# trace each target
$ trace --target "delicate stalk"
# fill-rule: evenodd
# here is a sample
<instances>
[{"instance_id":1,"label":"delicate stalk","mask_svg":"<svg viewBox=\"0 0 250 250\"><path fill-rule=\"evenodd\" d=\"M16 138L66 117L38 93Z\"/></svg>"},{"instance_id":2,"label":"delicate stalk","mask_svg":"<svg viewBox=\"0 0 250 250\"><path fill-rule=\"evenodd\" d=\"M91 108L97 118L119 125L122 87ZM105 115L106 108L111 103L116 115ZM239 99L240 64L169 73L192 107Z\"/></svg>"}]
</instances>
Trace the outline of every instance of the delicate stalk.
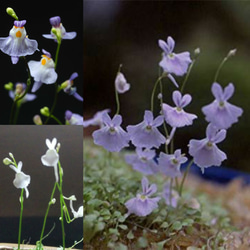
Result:
<instances>
[{"instance_id":1,"label":"delicate stalk","mask_svg":"<svg viewBox=\"0 0 250 250\"><path fill-rule=\"evenodd\" d=\"M115 87L115 95L117 108L116 113L118 115L120 111L120 104L119 99L119 95Z\"/></svg>"},{"instance_id":2,"label":"delicate stalk","mask_svg":"<svg viewBox=\"0 0 250 250\"><path fill-rule=\"evenodd\" d=\"M154 97L157 86L161 81L164 76L163 74L162 76L158 77L157 81L155 82L153 90L151 96L151 110L153 113L154 107Z\"/></svg>"},{"instance_id":3,"label":"delicate stalk","mask_svg":"<svg viewBox=\"0 0 250 250\"><path fill-rule=\"evenodd\" d=\"M193 60L188 69L188 71L186 75L182 84L180 92L183 94L185 86L189 77L191 71L196 60L197 59L193 59Z\"/></svg>"},{"instance_id":4,"label":"delicate stalk","mask_svg":"<svg viewBox=\"0 0 250 250\"><path fill-rule=\"evenodd\" d=\"M182 194L184 182L188 173L190 168L194 161L194 159L192 159L189 163L186 169L180 185L179 193L180 197Z\"/></svg>"},{"instance_id":5,"label":"delicate stalk","mask_svg":"<svg viewBox=\"0 0 250 250\"><path fill-rule=\"evenodd\" d=\"M19 222L19 226L18 241L18 250L20 250L21 236L22 221L23 209L23 195L24 189L22 189L21 192L20 200L21 206L20 213Z\"/></svg>"},{"instance_id":6,"label":"delicate stalk","mask_svg":"<svg viewBox=\"0 0 250 250\"><path fill-rule=\"evenodd\" d=\"M57 184L56 182L55 182L51 195L49 204L48 205L45 215L43 223L43 225L40 237L40 241L39 242L41 247L43 237L46 224L47 218L50 208L51 204L51 200L53 199L55 191Z\"/></svg>"}]
</instances>

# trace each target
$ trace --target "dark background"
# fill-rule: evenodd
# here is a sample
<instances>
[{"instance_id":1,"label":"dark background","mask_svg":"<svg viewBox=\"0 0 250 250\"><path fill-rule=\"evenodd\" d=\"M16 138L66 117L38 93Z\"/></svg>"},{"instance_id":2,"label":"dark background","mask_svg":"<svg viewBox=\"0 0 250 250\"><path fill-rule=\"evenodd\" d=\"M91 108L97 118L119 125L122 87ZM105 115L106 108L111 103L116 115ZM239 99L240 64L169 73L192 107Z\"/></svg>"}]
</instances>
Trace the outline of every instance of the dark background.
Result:
<instances>
[{"instance_id":1,"label":"dark background","mask_svg":"<svg viewBox=\"0 0 250 250\"><path fill-rule=\"evenodd\" d=\"M58 76L57 83L60 84L69 78L73 72L77 72L80 76L73 81L77 88L77 92L82 96L83 82L83 76L82 72L83 62L83 50L82 46L83 42L83 12L83 1L73 1L72 3L68 1L50 1L46 0L42 2L30 1L6 1L2 0L0 4L0 18L1 26L0 37L7 37L10 30L13 26L14 19L6 14L6 7L12 7L20 20L27 20L25 28L30 39L35 39L38 43L38 50L34 54L26 57L28 61L31 60L40 61L43 49L49 51L54 59L56 51L57 45L54 41L42 37L42 34L49 34L51 29L51 25L49 21L49 17L57 16L61 16L61 21L67 32L76 31L77 35L75 39L62 41L57 69ZM4 84L10 81L14 83L18 82L22 82L26 83L27 75L23 60L19 60L18 64L13 65L9 56L0 51L1 78L0 83L0 94L1 100L0 115L0 124L9 124L10 111L12 103L12 99L8 96L8 92L4 88ZM34 94L37 94L37 99L31 102L23 104L19 115L18 124L33 124L33 116L40 113L40 109L45 106L51 107L53 102L55 91L54 85L49 85L43 84L39 90ZM58 100L54 115L59 118L64 124L64 112L68 109L75 113L82 114L82 102L76 100L73 96L69 96L62 91L58 94ZM52 119L49 123L54 123Z\"/></svg>"},{"instance_id":2,"label":"dark background","mask_svg":"<svg viewBox=\"0 0 250 250\"><path fill-rule=\"evenodd\" d=\"M24 218L22 239L27 241L29 240L34 244L39 238L42 227L43 220L55 181L54 168L43 166L41 162L41 156L45 154L48 149L45 143L46 137L51 141L54 137L62 144L59 153L59 159L64 172L63 179L63 194L68 197L74 194L78 200L72 203L76 212L82 204L83 186L83 159L82 154L83 150L82 135L82 130L81 126L56 126L52 125L42 126L27 125L27 126L20 125L6 126L2 125L0 128L0 163L5 157L9 157L9 152L12 152L17 162L22 161L23 163L22 171L26 174L31 176L31 182L28 188L30 194L28 199L24 198L24 209L23 214ZM17 242L18 220L20 209L19 199L21 190L14 187L13 182L15 176L15 172L1 162L0 167L0 242ZM56 222L56 227L51 236L47 238L44 244L49 244L57 246L61 243L61 225L59 220L60 214L60 202L58 190L55 192L56 204L51 206L49 213L49 220L46 229L46 234ZM75 240L81 240L83 233L83 223L82 218L79 218L67 226L66 234L67 246L72 246ZM71 211L68 202L67 204L72 219Z\"/></svg>"},{"instance_id":3,"label":"dark background","mask_svg":"<svg viewBox=\"0 0 250 250\"><path fill-rule=\"evenodd\" d=\"M234 124L228 131L227 139L218 145L221 149L227 153L228 159L222 164L234 168L249 171L249 159L250 155L249 144L250 137L249 132L250 122L249 117L250 107L249 103L250 83L250 51L249 47L250 41L250 3L246 1L106 1L84 0L84 7L84 98L84 117L88 120L96 111L111 107L111 116L115 113L114 81L119 65L123 64L122 70L131 86L131 90L120 96L124 128L130 124L136 124L142 121L144 110L150 108L150 98L154 83L158 76L158 64L160 60L162 51L158 46L158 39L165 39L171 35L176 42L175 53L189 51L193 57L193 52L198 46L201 50L201 54L193 68L185 90L193 96L193 102L187 107L186 111L197 114L199 119L194 121L194 125L177 130L175 142L176 147L181 147L187 153L187 144L191 138L201 139L205 137L205 131L207 124L201 111L201 107L213 101L211 89L215 73L220 63L231 49L237 48L236 56L230 59L224 66L217 81L224 87L230 82L234 83L236 90L234 96L230 99L231 103L243 108L244 112L238 124ZM164 89L165 101L172 105L171 95L174 88L173 84L164 79ZM86 136L91 134L92 130L86 129ZM178 76L176 80L181 83L184 79Z\"/></svg>"}]
</instances>

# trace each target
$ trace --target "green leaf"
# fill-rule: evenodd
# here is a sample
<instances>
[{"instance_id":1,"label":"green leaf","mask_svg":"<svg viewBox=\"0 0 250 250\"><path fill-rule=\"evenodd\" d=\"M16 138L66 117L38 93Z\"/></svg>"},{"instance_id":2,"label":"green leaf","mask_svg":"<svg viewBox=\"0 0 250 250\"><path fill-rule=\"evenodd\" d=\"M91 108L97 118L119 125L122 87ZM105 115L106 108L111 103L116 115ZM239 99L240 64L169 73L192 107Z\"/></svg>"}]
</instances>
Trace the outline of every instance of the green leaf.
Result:
<instances>
[{"instance_id":1,"label":"green leaf","mask_svg":"<svg viewBox=\"0 0 250 250\"><path fill-rule=\"evenodd\" d=\"M131 229L127 235L127 238L131 240L132 239L134 239L134 235Z\"/></svg>"},{"instance_id":2,"label":"green leaf","mask_svg":"<svg viewBox=\"0 0 250 250\"><path fill-rule=\"evenodd\" d=\"M143 237L139 237L138 241L137 239L137 244L136 244L138 248L144 248L148 247L148 242L147 238Z\"/></svg>"},{"instance_id":3,"label":"green leaf","mask_svg":"<svg viewBox=\"0 0 250 250\"><path fill-rule=\"evenodd\" d=\"M177 221L173 223L171 227L173 229L171 230L176 230L177 231L181 230L182 226L182 223L179 221Z\"/></svg>"},{"instance_id":4,"label":"green leaf","mask_svg":"<svg viewBox=\"0 0 250 250\"><path fill-rule=\"evenodd\" d=\"M119 224L121 225L117 226L123 230L127 230L128 229L127 225L123 224Z\"/></svg>"}]
</instances>

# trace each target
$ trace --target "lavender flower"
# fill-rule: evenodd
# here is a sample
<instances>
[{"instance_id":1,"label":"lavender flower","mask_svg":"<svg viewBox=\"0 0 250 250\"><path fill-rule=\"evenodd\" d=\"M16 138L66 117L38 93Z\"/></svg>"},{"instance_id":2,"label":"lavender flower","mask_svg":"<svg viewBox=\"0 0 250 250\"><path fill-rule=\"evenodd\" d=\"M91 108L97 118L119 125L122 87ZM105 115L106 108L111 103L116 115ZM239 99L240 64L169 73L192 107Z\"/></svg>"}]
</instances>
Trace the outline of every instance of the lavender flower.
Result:
<instances>
[{"instance_id":1,"label":"lavender flower","mask_svg":"<svg viewBox=\"0 0 250 250\"><path fill-rule=\"evenodd\" d=\"M77 90L76 87L73 87L73 81L77 76L78 78L78 74L76 72L72 74L69 79L62 84L63 87L63 91L68 94L71 95L73 95L77 100L82 101L83 101L83 98L75 91Z\"/></svg>"},{"instance_id":2,"label":"lavender flower","mask_svg":"<svg viewBox=\"0 0 250 250\"><path fill-rule=\"evenodd\" d=\"M226 154L219 149L216 144L224 140L226 136L226 130L222 129L223 130L219 130L211 124L210 123L207 127L206 132L206 138L201 140L196 140L194 139L190 140L189 145L189 153L194 159L194 163L196 163L201 169L203 174L204 172L204 168L206 168L214 165L215 166L220 166L222 161L226 159L228 159L227 158Z\"/></svg>"},{"instance_id":3,"label":"lavender flower","mask_svg":"<svg viewBox=\"0 0 250 250\"><path fill-rule=\"evenodd\" d=\"M163 123L164 119L165 118L161 115L159 116L154 119L151 111L146 110L144 116L144 120L140 123L136 125L130 125L126 128L130 136L130 138L132 142L136 147L139 147L144 148L142 147L149 148L155 147L157 148L162 144L166 142L166 138L158 131L157 127L158 127Z\"/></svg>"},{"instance_id":4,"label":"lavender flower","mask_svg":"<svg viewBox=\"0 0 250 250\"><path fill-rule=\"evenodd\" d=\"M83 127L87 127L91 125L96 126L102 127L104 125L103 122L102 117L104 113L106 113L110 112L110 109L104 109L106 110L98 111L93 117L93 118L86 120L83 121Z\"/></svg>"},{"instance_id":5,"label":"lavender flower","mask_svg":"<svg viewBox=\"0 0 250 250\"><path fill-rule=\"evenodd\" d=\"M172 107L167 104L163 103L162 108L164 117L166 121L170 126L175 127L181 127L185 126L192 125L194 119L198 118L197 117L196 115L185 112L183 108L187 106L191 101L192 99L191 95L187 94L186 93L183 97L180 91L174 91L172 95L173 102L175 103L176 107Z\"/></svg>"},{"instance_id":6,"label":"lavender flower","mask_svg":"<svg viewBox=\"0 0 250 250\"><path fill-rule=\"evenodd\" d=\"M70 112L72 111L67 110L65 113L65 118L67 126L68 125L83 125L83 117L81 115L74 113Z\"/></svg>"},{"instance_id":7,"label":"lavender flower","mask_svg":"<svg viewBox=\"0 0 250 250\"><path fill-rule=\"evenodd\" d=\"M215 100L210 104L203 107L202 110L206 117L206 120L211 123L215 126L220 129L228 129L232 124L237 122L238 121L238 117L242 115L243 111L242 109L236 106L229 103L228 101L232 96L234 92L234 86L231 82L226 86L224 90L222 88L218 83L213 83L212 88L212 92L215 98Z\"/></svg>"},{"instance_id":8,"label":"lavender flower","mask_svg":"<svg viewBox=\"0 0 250 250\"><path fill-rule=\"evenodd\" d=\"M126 79L124 76L121 72L119 72L116 77L115 82L115 87L118 93L121 93L119 94L127 92L130 88L130 84L126 82L128 81Z\"/></svg>"},{"instance_id":9,"label":"lavender flower","mask_svg":"<svg viewBox=\"0 0 250 250\"><path fill-rule=\"evenodd\" d=\"M102 118L104 125L103 127L93 132L94 143L98 145L102 146L107 150L111 152L118 152L123 148L129 145L128 143L129 141L129 135L121 128L122 118L120 115L115 115L111 121L111 119L109 115L105 112L102 117Z\"/></svg>"},{"instance_id":10,"label":"lavender flower","mask_svg":"<svg viewBox=\"0 0 250 250\"><path fill-rule=\"evenodd\" d=\"M37 49L38 51L38 45L37 41L29 39L26 32L24 25L26 24L26 20L21 20L23 21L14 21L14 25L12 29L10 30L9 35L8 37L4 38L0 38L0 48L4 53L9 55L10 56L11 56L12 63L15 64L19 61L19 57L33 54Z\"/></svg>"},{"instance_id":11,"label":"lavender flower","mask_svg":"<svg viewBox=\"0 0 250 250\"><path fill-rule=\"evenodd\" d=\"M176 76L180 76L184 75L187 71L189 65L192 61L191 62L190 54L189 52L185 52L177 54L173 52L175 46L175 42L172 37L169 36L167 39L167 42L166 42L162 40L158 40L158 43L163 52L164 50L162 59L159 64L168 75L168 76L173 83L178 87L178 85L175 80L171 74L175 74Z\"/></svg>"},{"instance_id":12,"label":"lavender flower","mask_svg":"<svg viewBox=\"0 0 250 250\"><path fill-rule=\"evenodd\" d=\"M182 150L178 149L176 150L175 150L174 154L166 154L162 152L160 153L158 161L159 165L160 171L167 176L173 178L181 176L180 166L188 160L186 156L185 158L181 153L181 151Z\"/></svg>"},{"instance_id":13,"label":"lavender flower","mask_svg":"<svg viewBox=\"0 0 250 250\"><path fill-rule=\"evenodd\" d=\"M155 155L155 150L145 149L144 150L141 148L136 148L136 153L134 154L129 154L125 155L125 159L128 164L132 165L133 169L142 173L146 175L150 175L154 174L158 172L158 166L155 161L154 159Z\"/></svg>"},{"instance_id":14,"label":"lavender flower","mask_svg":"<svg viewBox=\"0 0 250 250\"><path fill-rule=\"evenodd\" d=\"M178 204L178 199L179 201L180 197L178 193L178 192L173 189L170 188L170 183L166 183L164 186L162 195L165 200L165 202L168 206L172 206L172 207L176 208Z\"/></svg>"},{"instance_id":15,"label":"lavender flower","mask_svg":"<svg viewBox=\"0 0 250 250\"><path fill-rule=\"evenodd\" d=\"M127 206L128 211L128 215L132 214L132 213L138 216L145 216L149 215L152 211L158 207L158 203L161 198L159 197L151 198L149 197L157 191L157 187L155 184L149 185L148 179L145 177L143 177L141 182L142 186L142 193L137 195L136 197L129 200L125 203L126 208Z\"/></svg>"},{"instance_id":16,"label":"lavender flower","mask_svg":"<svg viewBox=\"0 0 250 250\"><path fill-rule=\"evenodd\" d=\"M32 78L33 76L35 81L33 86L31 92L35 92L36 91L40 88L43 83L48 84L52 84L56 82L57 78L57 74L55 71L55 66L54 62L51 58L51 54L48 52L44 50L42 50L44 54L42 55L42 59L39 61L29 61L28 64Z\"/></svg>"},{"instance_id":17,"label":"lavender flower","mask_svg":"<svg viewBox=\"0 0 250 250\"><path fill-rule=\"evenodd\" d=\"M50 24L52 25L51 34L45 34L42 36L48 39L53 39L58 42L58 40L61 41L61 39L70 39L70 40L75 38L77 34L75 33L77 32L66 32L65 28L64 27L61 22L61 18L59 16L55 16L55 17L50 18Z\"/></svg>"},{"instance_id":18,"label":"lavender flower","mask_svg":"<svg viewBox=\"0 0 250 250\"><path fill-rule=\"evenodd\" d=\"M16 96L21 96L25 92L26 88L27 87L25 83L17 83L15 86L15 92L14 90L10 90L9 93L10 98L14 100ZM35 94L31 94L27 93L20 101L22 102L20 103L24 103L29 101L33 101L37 96Z\"/></svg>"}]
</instances>

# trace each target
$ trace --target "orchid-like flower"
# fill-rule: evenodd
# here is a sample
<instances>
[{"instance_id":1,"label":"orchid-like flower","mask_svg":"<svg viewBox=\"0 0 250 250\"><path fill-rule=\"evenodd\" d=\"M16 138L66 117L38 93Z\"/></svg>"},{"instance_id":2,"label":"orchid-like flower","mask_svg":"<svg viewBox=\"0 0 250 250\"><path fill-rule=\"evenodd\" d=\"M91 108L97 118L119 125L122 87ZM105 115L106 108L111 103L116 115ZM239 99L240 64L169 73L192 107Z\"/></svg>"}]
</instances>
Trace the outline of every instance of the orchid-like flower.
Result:
<instances>
[{"instance_id":1,"label":"orchid-like flower","mask_svg":"<svg viewBox=\"0 0 250 250\"><path fill-rule=\"evenodd\" d=\"M9 94L10 98L14 100L16 96L21 96L25 92L26 88L27 87L25 83L17 83L15 86L15 91L13 90L9 90ZM33 101L37 96L34 94L27 93L21 100L21 103L24 103L29 101Z\"/></svg>"},{"instance_id":2,"label":"orchid-like flower","mask_svg":"<svg viewBox=\"0 0 250 250\"><path fill-rule=\"evenodd\" d=\"M163 103L162 108L164 117L167 123L172 127L181 127L185 126L192 125L194 119L198 118L197 117L196 115L185 112L183 108L187 106L191 101L192 99L191 95L187 94L186 93L183 97L181 93L181 92L177 90L173 92L172 97L174 104L175 102L176 107L172 107L167 104Z\"/></svg>"},{"instance_id":3,"label":"orchid-like flower","mask_svg":"<svg viewBox=\"0 0 250 250\"><path fill-rule=\"evenodd\" d=\"M48 148L45 155L42 156L41 159L43 165L49 167L54 167L54 170L56 182L58 182L58 170L57 166L59 159L59 154L58 154L56 149L55 148L57 144L57 139L55 138L54 137L52 141L51 141L48 139L46 139L46 144Z\"/></svg>"},{"instance_id":4,"label":"orchid-like flower","mask_svg":"<svg viewBox=\"0 0 250 250\"><path fill-rule=\"evenodd\" d=\"M15 64L19 61L19 57L28 55L32 55L37 49L38 51L38 45L37 41L29 39L26 32L24 25L26 24L26 20L21 20L23 21L14 21L14 25L12 29L10 30L9 35L8 37L4 38L0 38L0 48L4 53L9 55L10 56L11 56L12 63Z\"/></svg>"},{"instance_id":5,"label":"orchid-like flower","mask_svg":"<svg viewBox=\"0 0 250 250\"><path fill-rule=\"evenodd\" d=\"M73 113L69 110L68 109L65 113L65 118L67 126L68 125L83 125L83 116L79 115L80 114Z\"/></svg>"},{"instance_id":6,"label":"orchid-like flower","mask_svg":"<svg viewBox=\"0 0 250 250\"><path fill-rule=\"evenodd\" d=\"M70 208L72 213L74 217L74 219L78 218L83 217L83 206L80 206L77 211L74 210L73 205L73 201L76 201L77 200L75 196L76 195L71 195L73 196L68 197L70 198L64 197L64 199L70 200Z\"/></svg>"},{"instance_id":7,"label":"orchid-like flower","mask_svg":"<svg viewBox=\"0 0 250 250\"><path fill-rule=\"evenodd\" d=\"M23 165L21 161L19 161L17 167L13 165L9 165L10 168L16 172L14 181L13 182L14 186L17 188L21 189L25 189L26 194L26 198L30 197L29 196L29 193L28 188L27 188L30 183L31 177L28 175L24 174L21 170Z\"/></svg>"},{"instance_id":8,"label":"orchid-like flower","mask_svg":"<svg viewBox=\"0 0 250 250\"><path fill-rule=\"evenodd\" d=\"M61 42L62 39L73 39L76 37L77 33L75 32L66 32L65 28L64 27L61 22L61 18L59 16L55 16L50 18L50 24L52 25L51 34L45 34L42 36L48 39L53 39L58 42Z\"/></svg>"},{"instance_id":9,"label":"orchid-like flower","mask_svg":"<svg viewBox=\"0 0 250 250\"><path fill-rule=\"evenodd\" d=\"M220 166L223 160L227 159L227 157L225 153L218 148L216 144L219 143L225 139L226 135L226 130L224 129L219 130L219 129L210 123L207 127L206 132L206 138L199 140L192 139L189 143L189 153L192 157L193 155L194 163L196 164L201 168L202 172L203 173L204 173L204 169L211 166Z\"/></svg>"},{"instance_id":10,"label":"orchid-like flower","mask_svg":"<svg viewBox=\"0 0 250 250\"><path fill-rule=\"evenodd\" d=\"M104 125L103 127L93 132L94 143L97 145L103 146L105 149L111 152L118 152L123 148L128 146L129 138L129 136L127 132L123 130L121 126L122 120L122 116L120 115L116 115L111 119L107 112L103 114L102 118Z\"/></svg>"},{"instance_id":11,"label":"orchid-like flower","mask_svg":"<svg viewBox=\"0 0 250 250\"><path fill-rule=\"evenodd\" d=\"M128 215L132 214L132 213L137 215L138 216L145 216L149 215L152 211L158 207L158 203L161 198L159 197L149 198L152 194L156 193L157 189L157 188L156 184L149 185L148 179L145 177L143 177L141 182L142 186L142 193L138 194L137 195L136 197L129 200L125 203L126 208L127 206L128 211Z\"/></svg>"},{"instance_id":12,"label":"orchid-like flower","mask_svg":"<svg viewBox=\"0 0 250 250\"><path fill-rule=\"evenodd\" d=\"M78 74L76 72L72 74L68 80L63 83L62 82L62 87L64 92L70 95L73 95L77 100L82 101L83 101L83 98L75 91L77 90L76 87L73 87L73 81L77 76L78 78Z\"/></svg>"},{"instance_id":13,"label":"orchid-like flower","mask_svg":"<svg viewBox=\"0 0 250 250\"><path fill-rule=\"evenodd\" d=\"M171 206L175 208L177 207L179 199L180 199L180 197L177 191L172 188L170 188L170 183L168 182L164 185L163 190L163 191L162 195L165 200L165 203L169 206Z\"/></svg>"},{"instance_id":14,"label":"orchid-like flower","mask_svg":"<svg viewBox=\"0 0 250 250\"><path fill-rule=\"evenodd\" d=\"M42 59L39 61L29 61L28 64L32 78L33 76L35 81L33 86L31 92L35 92L36 91L40 88L43 83L48 84L52 84L56 82L57 78L57 74L55 71L55 64L52 58L51 59L51 54L45 50L41 50L43 51Z\"/></svg>"},{"instance_id":15,"label":"orchid-like flower","mask_svg":"<svg viewBox=\"0 0 250 250\"><path fill-rule=\"evenodd\" d=\"M127 92L130 88L130 84L128 83L127 82L126 78L125 78L123 73L119 72L116 77L115 82L115 87L118 93L121 93L119 94Z\"/></svg>"},{"instance_id":16,"label":"orchid-like flower","mask_svg":"<svg viewBox=\"0 0 250 250\"><path fill-rule=\"evenodd\" d=\"M106 113L110 112L110 109L107 109L99 111L93 116L93 118L86 120L83 121L83 127L87 127L91 125L94 126L96 126L103 127L104 125L102 118L103 114Z\"/></svg>"},{"instance_id":17,"label":"orchid-like flower","mask_svg":"<svg viewBox=\"0 0 250 250\"><path fill-rule=\"evenodd\" d=\"M160 40L158 42L159 47L163 50L163 55L162 59L159 64L163 69L166 73L170 80L174 83L177 88L178 86L172 74L175 74L176 76L180 76L184 75L187 71L189 65L192 61L190 57L190 53L189 52L185 52L179 53L178 54L174 53L175 42L172 37L169 36L167 39L167 42Z\"/></svg>"},{"instance_id":18,"label":"orchid-like flower","mask_svg":"<svg viewBox=\"0 0 250 250\"><path fill-rule=\"evenodd\" d=\"M130 138L132 142L136 147L139 147L144 148L142 147L149 148L155 147L157 148L162 144L166 142L166 138L161 134L157 128L158 127L164 122L164 117L161 115L157 117L154 119L152 111L146 110L144 114L144 120L140 123L136 125L130 125L126 128L130 136Z\"/></svg>"},{"instance_id":19,"label":"orchid-like flower","mask_svg":"<svg viewBox=\"0 0 250 250\"><path fill-rule=\"evenodd\" d=\"M232 124L237 122L238 121L238 117L242 115L243 111L242 109L234 105L229 103L228 101L232 96L235 90L234 86L231 82L227 85L223 91L222 87L217 83L213 83L212 88L212 92L215 98L215 99L212 103L207 105L202 108L202 112L206 115L206 120L211 123L215 126L220 129L228 129Z\"/></svg>"}]
</instances>

